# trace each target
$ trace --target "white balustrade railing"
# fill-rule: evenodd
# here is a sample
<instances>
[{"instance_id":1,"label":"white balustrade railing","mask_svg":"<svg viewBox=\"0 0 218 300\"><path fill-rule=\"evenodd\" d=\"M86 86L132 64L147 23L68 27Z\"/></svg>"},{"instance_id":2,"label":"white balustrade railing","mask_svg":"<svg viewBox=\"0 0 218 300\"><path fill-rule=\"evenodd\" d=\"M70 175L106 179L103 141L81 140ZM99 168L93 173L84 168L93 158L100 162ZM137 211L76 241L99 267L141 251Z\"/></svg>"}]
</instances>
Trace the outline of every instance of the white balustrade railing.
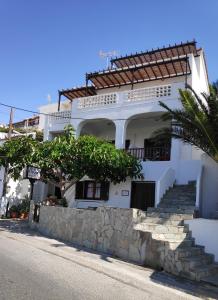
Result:
<instances>
[{"instance_id":1,"label":"white balustrade railing","mask_svg":"<svg viewBox=\"0 0 218 300\"><path fill-rule=\"evenodd\" d=\"M78 100L77 108L80 109L85 109L89 108L102 107L114 104L117 104L118 100L118 97L121 97L121 101L128 102L140 101L157 98L163 97L167 97L171 96L172 92L172 88L171 85L159 85L161 86L156 86L152 87L133 90L125 92L117 93L102 94L98 95L80 98Z\"/></svg>"},{"instance_id":2,"label":"white balustrade railing","mask_svg":"<svg viewBox=\"0 0 218 300\"><path fill-rule=\"evenodd\" d=\"M146 88L138 89L129 91L124 93L124 101L130 102L147 100L150 99L163 97L167 97L171 96L171 89L172 91L171 85L160 85L162 86L157 86Z\"/></svg>"},{"instance_id":3,"label":"white balustrade railing","mask_svg":"<svg viewBox=\"0 0 218 300\"><path fill-rule=\"evenodd\" d=\"M117 103L117 93L112 93L108 94L103 94L81 98L79 99L78 106L79 109L92 108L98 107L101 106L106 106Z\"/></svg>"},{"instance_id":4,"label":"white balustrade railing","mask_svg":"<svg viewBox=\"0 0 218 300\"><path fill-rule=\"evenodd\" d=\"M71 111L59 111L61 112L50 113L48 119L49 117L49 124L53 125L54 124L69 124L71 119Z\"/></svg>"}]
</instances>

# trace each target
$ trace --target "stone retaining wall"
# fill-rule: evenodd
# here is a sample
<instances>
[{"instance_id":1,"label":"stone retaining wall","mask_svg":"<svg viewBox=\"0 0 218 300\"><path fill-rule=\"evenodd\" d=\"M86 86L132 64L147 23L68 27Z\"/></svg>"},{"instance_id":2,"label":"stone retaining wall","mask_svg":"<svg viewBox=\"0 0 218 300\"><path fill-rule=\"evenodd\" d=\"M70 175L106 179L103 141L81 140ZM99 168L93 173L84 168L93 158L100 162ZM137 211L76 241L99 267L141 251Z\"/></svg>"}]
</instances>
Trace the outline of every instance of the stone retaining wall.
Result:
<instances>
[{"instance_id":1,"label":"stone retaining wall","mask_svg":"<svg viewBox=\"0 0 218 300\"><path fill-rule=\"evenodd\" d=\"M72 242L78 245L110 254L126 260L133 261L139 264L145 264L147 258L152 257L153 261L154 252L150 252L150 234L140 231L134 230L134 226L145 218L145 213L136 209L127 209L104 207L100 207L95 210L42 206L40 210L40 218L39 223L33 222L32 218L33 214L30 212L30 225L32 228L36 228L43 234L66 241Z\"/></svg>"}]
</instances>

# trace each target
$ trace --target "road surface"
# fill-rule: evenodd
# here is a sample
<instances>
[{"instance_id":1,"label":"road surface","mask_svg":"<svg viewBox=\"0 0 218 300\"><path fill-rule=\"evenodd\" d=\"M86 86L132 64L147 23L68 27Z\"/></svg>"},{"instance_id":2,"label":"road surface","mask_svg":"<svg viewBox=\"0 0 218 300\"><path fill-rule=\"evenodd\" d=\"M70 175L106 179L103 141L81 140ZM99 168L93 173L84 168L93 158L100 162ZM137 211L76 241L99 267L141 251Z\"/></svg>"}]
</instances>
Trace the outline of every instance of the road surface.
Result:
<instances>
[{"instance_id":1,"label":"road surface","mask_svg":"<svg viewBox=\"0 0 218 300\"><path fill-rule=\"evenodd\" d=\"M197 284L184 280L179 280L171 276L121 261L99 253L90 252L78 247L63 243L59 241L41 236L34 232L29 230L24 223L0 220L0 300L27 300L31 299L50 300L76 300L103 299L108 300L159 299L163 300L178 299L200 299L198 298L218 299L218 289Z\"/></svg>"}]
</instances>

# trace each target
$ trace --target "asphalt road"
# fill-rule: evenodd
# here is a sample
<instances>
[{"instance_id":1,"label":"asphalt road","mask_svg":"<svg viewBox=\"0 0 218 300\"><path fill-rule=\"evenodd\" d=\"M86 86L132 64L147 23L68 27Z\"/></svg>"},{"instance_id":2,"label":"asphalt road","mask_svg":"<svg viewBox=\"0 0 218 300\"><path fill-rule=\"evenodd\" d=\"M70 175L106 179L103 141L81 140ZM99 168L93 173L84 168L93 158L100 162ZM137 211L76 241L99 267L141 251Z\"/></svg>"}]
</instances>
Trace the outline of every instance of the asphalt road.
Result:
<instances>
[{"instance_id":1,"label":"asphalt road","mask_svg":"<svg viewBox=\"0 0 218 300\"><path fill-rule=\"evenodd\" d=\"M155 272L150 269L144 268L123 262L99 253L88 252L80 248L38 235L25 227L21 228L20 223L0 221L0 300L19 300L24 299L57 300L55 299L74 300L104 299L106 300L153 299L199 299L199 297L210 299L218 299L218 289L191 283L192 282L177 279L162 273Z\"/></svg>"}]
</instances>

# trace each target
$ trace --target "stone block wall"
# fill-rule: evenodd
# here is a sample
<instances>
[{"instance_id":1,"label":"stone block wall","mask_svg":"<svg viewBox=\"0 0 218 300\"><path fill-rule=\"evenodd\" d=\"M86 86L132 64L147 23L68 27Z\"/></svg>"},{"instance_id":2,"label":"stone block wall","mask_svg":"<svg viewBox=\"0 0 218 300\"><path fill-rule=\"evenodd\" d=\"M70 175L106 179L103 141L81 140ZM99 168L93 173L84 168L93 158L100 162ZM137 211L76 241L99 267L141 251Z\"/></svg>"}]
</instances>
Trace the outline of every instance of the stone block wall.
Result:
<instances>
[{"instance_id":1,"label":"stone block wall","mask_svg":"<svg viewBox=\"0 0 218 300\"><path fill-rule=\"evenodd\" d=\"M149 253L150 246L150 234L140 231L134 230L134 226L138 223L142 222L145 217L145 213L136 209L128 209L104 207L100 207L96 210L82 209L78 209L58 207L41 206L39 224L32 221L32 213L30 213L30 226L33 228L37 228L41 233L51 237L60 239L64 241L72 242L80 246L86 247L90 249L101 251L118 257L126 260L133 261L139 264L145 264L146 260L146 257L152 256L153 261L153 254Z\"/></svg>"}]
</instances>

